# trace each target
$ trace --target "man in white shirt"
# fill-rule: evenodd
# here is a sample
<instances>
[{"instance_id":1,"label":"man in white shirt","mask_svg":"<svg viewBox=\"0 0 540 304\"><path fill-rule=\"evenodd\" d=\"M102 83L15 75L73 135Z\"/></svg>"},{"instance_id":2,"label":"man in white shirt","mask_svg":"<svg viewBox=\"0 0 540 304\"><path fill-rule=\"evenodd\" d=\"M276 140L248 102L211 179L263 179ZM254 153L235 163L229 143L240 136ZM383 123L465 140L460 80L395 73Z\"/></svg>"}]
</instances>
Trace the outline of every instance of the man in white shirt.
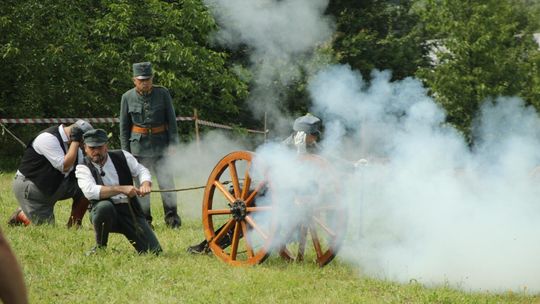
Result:
<instances>
[{"instance_id":1,"label":"man in white shirt","mask_svg":"<svg viewBox=\"0 0 540 304\"><path fill-rule=\"evenodd\" d=\"M79 186L84 194L90 201L90 219L94 227L95 232L96 246L90 250L88 254L96 253L98 249L107 247L109 233L114 232L124 234L139 253L151 252L157 254L162 251L158 240L144 216L137 196L144 196L150 194L152 184L150 171L139 163L131 153L121 150L109 151L107 143L108 139L106 132L100 128L88 131L84 135L84 147L86 155L84 164L76 166L76 175ZM137 188L133 185L133 180L136 176L141 187Z\"/></svg>"},{"instance_id":2,"label":"man in white shirt","mask_svg":"<svg viewBox=\"0 0 540 304\"><path fill-rule=\"evenodd\" d=\"M57 201L71 198L73 199L72 212L67 226L79 225L87 209L88 201L83 195L77 184L74 173L74 168L77 163L82 163L83 157L80 147L83 133L93 128L89 123L83 120L79 120L69 126L60 125L47 128L34 137L27 146L24 153L13 183L13 191L20 206L11 217L8 222L9 225L34 224L54 223L54 207Z\"/></svg>"}]
</instances>

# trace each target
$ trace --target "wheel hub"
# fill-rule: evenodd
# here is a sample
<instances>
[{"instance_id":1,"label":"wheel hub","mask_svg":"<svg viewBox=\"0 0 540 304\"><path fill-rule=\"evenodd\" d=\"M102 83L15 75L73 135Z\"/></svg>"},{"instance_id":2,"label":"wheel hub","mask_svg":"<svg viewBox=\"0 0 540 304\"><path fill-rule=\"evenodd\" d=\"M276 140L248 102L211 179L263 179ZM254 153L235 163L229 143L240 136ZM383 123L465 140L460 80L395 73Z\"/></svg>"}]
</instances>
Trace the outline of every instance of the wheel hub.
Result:
<instances>
[{"instance_id":1,"label":"wheel hub","mask_svg":"<svg viewBox=\"0 0 540 304\"><path fill-rule=\"evenodd\" d=\"M243 221L247 214L247 208L245 202L242 200L236 200L230 205L230 209L232 216L235 221Z\"/></svg>"}]
</instances>

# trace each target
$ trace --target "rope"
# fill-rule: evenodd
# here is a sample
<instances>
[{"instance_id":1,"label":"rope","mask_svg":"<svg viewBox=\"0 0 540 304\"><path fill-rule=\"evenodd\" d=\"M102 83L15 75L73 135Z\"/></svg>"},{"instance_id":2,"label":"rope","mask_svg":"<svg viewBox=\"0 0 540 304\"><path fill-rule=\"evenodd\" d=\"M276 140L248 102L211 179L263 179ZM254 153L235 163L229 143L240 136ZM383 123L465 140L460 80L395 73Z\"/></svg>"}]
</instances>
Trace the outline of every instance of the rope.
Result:
<instances>
[{"instance_id":1,"label":"rope","mask_svg":"<svg viewBox=\"0 0 540 304\"><path fill-rule=\"evenodd\" d=\"M10 134L14 139L20 143L23 147L24 149L26 146L26 144L16 136L8 129L7 128L3 123L0 123L0 126L2 126L2 132L4 132L4 131Z\"/></svg>"},{"instance_id":2,"label":"rope","mask_svg":"<svg viewBox=\"0 0 540 304\"><path fill-rule=\"evenodd\" d=\"M200 189L206 188L206 185L202 186L198 186L185 188L171 189L152 189L151 192L173 192L186 191ZM233 181L225 181L221 184L226 185L232 182Z\"/></svg>"},{"instance_id":3,"label":"rope","mask_svg":"<svg viewBox=\"0 0 540 304\"><path fill-rule=\"evenodd\" d=\"M184 188L172 189L152 189L151 192L173 192L186 191L200 189L207 187L205 186L199 186L195 187Z\"/></svg>"}]
</instances>

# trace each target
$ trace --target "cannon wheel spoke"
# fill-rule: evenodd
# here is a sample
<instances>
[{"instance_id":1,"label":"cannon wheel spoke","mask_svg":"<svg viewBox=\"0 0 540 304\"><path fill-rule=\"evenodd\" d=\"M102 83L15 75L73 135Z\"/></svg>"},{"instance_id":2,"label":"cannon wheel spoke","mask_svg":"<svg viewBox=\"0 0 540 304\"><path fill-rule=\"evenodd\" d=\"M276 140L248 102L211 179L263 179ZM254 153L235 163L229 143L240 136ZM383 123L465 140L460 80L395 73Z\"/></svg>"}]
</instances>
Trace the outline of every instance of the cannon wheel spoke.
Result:
<instances>
[{"instance_id":1,"label":"cannon wheel spoke","mask_svg":"<svg viewBox=\"0 0 540 304\"><path fill-rule=\"evenodd\" d=\"M323 253L321 247L321 246L317 232L313 227L310 227L309 229L312 240L317 258L318 261L323 255Z\"/></svg>"},{"instance_id":2,"label":"cannon wheel spoke","mask_svg":"<svg viewBox=\"0 0 540 304\"><path fill-rule=\"evenodd\" d=\"M254 230L263 238L261 239L268 240L269 238L268 233L264 232L262 228L249 216L246 216L245 220L250 226L254 228Z\"/></svg>"},{"instance_id":3,"label":"cannon wheel spoke","mask_svg":"<svg viewBox=\"0 0 540 304\"><path fill-rule=\"evenodd\" d=\"M226 190L224 185L220 182L219 181L215 181L214 184L215 187L224 195L227 200L231 203L235 201L235 197L234 197Z\"/></svg>"},{"instance_id":4,"label":"cannon wheel spoke","mask_svg":"<svg viewBox=\"0 0 540 304\"><path fill-rule=\"evenodd\" d=\"M256 187L249 195L245 200L246 204L248 207L252 205L255 197L257 196L262 189L266 186L266 182L265 181L261 181Z\"/></svg>"},{"instance_id":5,"label":"cannon wheel spoke","mask_svg":"<svg viewBox=\"0 0 540 304\"><path fill-rule=\"evenodd\" d=\"M241 224L242 232L245 237L245 244L248 256L248 257L252 258L254 255L252 245L251 247L250 236L248 235L248 231L247 226L245 221L241 221Z\"/></svg>"},{"instance_id":6,"label":"cannon wheel spoke","mask_svg":"<svg viewBox=\"0 0 540 304\"><path fill-rule=\"evenodd\" d=\"M307 228L304 226L303 225L300 229L299 234L299 239L298 250L296 260L299 261L303 261L306 247L307 233Z\"/></svg>"},{"instance_id":7,"label":"cannon wheel spoke","mask_svg":"<svg viewBox=\"0 0 540 304\"><path fill-rule=\"evenodd\" d=\"M251 178L249 172L249 171L251 167L251 161L248 161L247 164L245 173L244 178L244 184L242 189L241 198L245 200L246 200L249 193L249 190L251 186Z\"/></svg>"},{"instance_id":8,"label":"cannon wheel spoke","mask_svg":"<svg viewBox=\"0 0 540 304\"><path fill-rule=\"evenodd\" d=\"M237 171L236 166L236 162L234 161L228 162L230 177L233 185L234 195L236 198L240 197L240 185Z\"/></svg>"},{"instance_id":9,"label":"cannon wheel spoke","mask_svg":"<svg viewBox=\"0 0 540 304\"><path fill-rule=\"evenodd\" d=\"M240 236L240 224L239 222L235 222L235 226L232 239L231 250L230 256L232 260L236 260L238 251Z\"/></svg>"},{"instance_id":10,"label":"cannon wheel spoke","mask_svg":"<svg viewBox=\"0 0 540 304\"><path fill-rule=\"evenodd\" d=\"M223 227L219 232L219 233L215 235L212 239L210 243L215 243L221 240L227 233L235 222L233 220L229 220Z\"/></svg>"},{"instance_id":11,"label":"cannon wheel spoke","mask_svg":"<svg viewBox=\"0 0 540 304\"><path fill-rule=\"evenodd\" d=\"M209 210L208 213L210 215L220 215L231 214L231 213L230 209L216 209L212 210Z\"/></svg>"}]
</instances>

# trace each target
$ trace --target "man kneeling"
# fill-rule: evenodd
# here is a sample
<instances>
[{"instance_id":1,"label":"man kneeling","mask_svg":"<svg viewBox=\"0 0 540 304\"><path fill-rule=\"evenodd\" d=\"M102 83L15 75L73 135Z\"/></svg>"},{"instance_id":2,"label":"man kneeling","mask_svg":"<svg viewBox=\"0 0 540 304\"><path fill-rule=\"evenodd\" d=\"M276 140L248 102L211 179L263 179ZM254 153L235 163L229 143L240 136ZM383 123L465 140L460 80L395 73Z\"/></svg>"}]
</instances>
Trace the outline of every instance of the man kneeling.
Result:
<instances>
[{"instance_id":1,"label":"man kneeling","mask_svg":"<svg viewBox=\"0 0 540 304\"><path fill-rule=\"evenodd\" d=\"M161 247L157 238L143 215L137 196L143 196L151 193L151 176L149 170L142 165L128 152L120 150L108 151L108 138L106 132L101 129L94 129L83 134L86 154L84 165L76 166L76 175L79 186L84 194L90 201L90 220L94 226L96 245L87 254L94 254L98 249L107 247L109 232L116 232L125 235L139 253L151 252L157 254L162 251ZM141 187L137 188L133 186L133 177L138 177Z\"/></svg>"}]
</instances>

